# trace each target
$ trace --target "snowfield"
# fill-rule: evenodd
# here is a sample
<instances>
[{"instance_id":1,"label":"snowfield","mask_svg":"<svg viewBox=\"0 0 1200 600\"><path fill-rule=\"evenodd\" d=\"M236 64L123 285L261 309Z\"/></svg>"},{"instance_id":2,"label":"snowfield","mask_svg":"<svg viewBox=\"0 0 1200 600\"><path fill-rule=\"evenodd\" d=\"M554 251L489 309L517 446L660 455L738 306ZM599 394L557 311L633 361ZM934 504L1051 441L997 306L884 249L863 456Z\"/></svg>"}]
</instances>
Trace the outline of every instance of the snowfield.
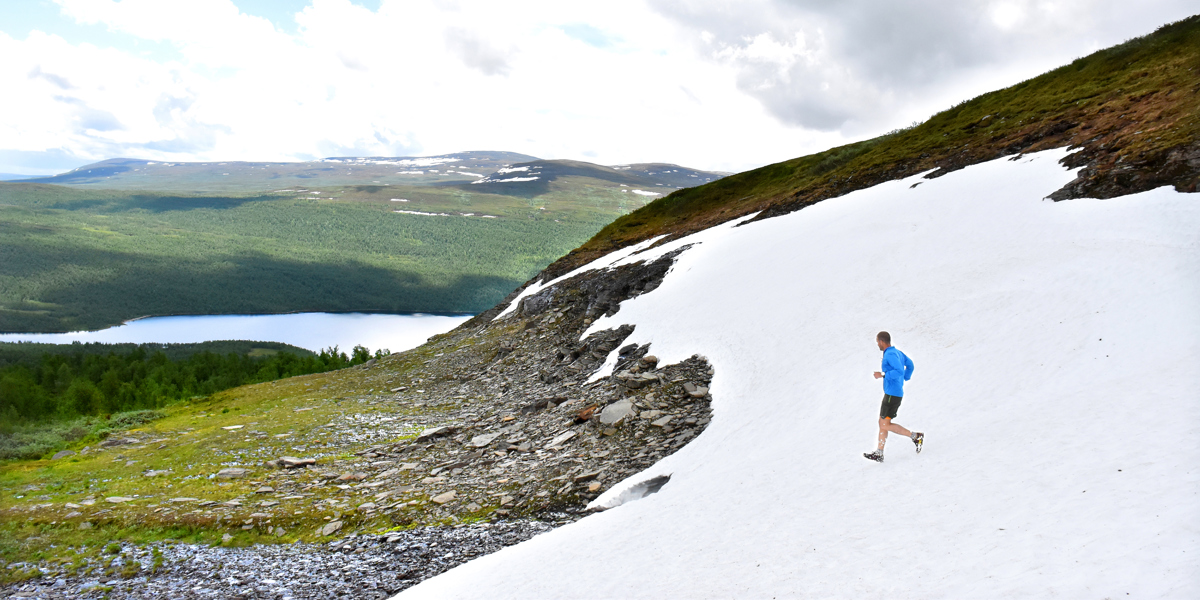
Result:
<instances>
[{"instance_id":1,"label":"snowfield","mask_svg":"<svg viewBox=\"0 0 1200 600\"><path fill-rule=\"evenodd\" d=\"M612 487L596 504L616 507L464 565L398 595L410 598L1186 598L1200 598L1200 218L1198 198L1165 188L1111 200L1042 200L1075 176L1059 164L1065 149L984 163L928 181L915 175L760 222L719 226L662 247L603 258L593 268L651 257L690 243L657 290L623 303L619 312L594 324L593 331L630 323L637 327L627 342L648 343L663 365L700 353L713 363L713 422L696 440L645 472ZM896 421L927 436L920 456L906 438L891 436L883 465L862 458L873 446L882 389L871 375L881 361L873 336L885 329L917 365ZM658 493L617 505L629 487L663 473L672 477Z\"/></svg>"}]
</instances>

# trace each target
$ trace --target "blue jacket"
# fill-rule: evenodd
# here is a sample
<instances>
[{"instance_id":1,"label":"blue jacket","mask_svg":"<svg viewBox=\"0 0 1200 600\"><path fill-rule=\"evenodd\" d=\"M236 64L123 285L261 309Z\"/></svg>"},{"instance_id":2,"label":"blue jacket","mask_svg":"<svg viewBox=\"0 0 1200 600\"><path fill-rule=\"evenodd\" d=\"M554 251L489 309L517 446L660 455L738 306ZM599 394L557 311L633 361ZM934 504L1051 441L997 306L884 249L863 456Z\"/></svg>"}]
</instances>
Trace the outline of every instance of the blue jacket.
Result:
<instances>
[{"instance_id":1,"label":"blue jacket","mask_svg":"<svg viewBox=\"0 0 1200 600\"><path fill-rule=\"evenodd\" d=\"M881 372L884 374L883 387L885 394L899 397L903 397L903 383L911 378L914 368L913 361L892 345L883 352Z\"/></svg>"}]
</instances>

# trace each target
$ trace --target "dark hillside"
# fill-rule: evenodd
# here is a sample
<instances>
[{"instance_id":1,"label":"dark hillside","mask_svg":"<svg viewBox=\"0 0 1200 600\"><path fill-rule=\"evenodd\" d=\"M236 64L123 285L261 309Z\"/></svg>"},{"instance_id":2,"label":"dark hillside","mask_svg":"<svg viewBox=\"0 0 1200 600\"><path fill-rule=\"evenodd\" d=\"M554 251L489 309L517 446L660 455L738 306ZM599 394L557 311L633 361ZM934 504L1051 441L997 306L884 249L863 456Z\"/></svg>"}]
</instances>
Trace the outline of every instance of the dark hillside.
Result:
<instances>
[{"instance_id":1,"label":"dark hillside","mask_svg":"<svg viewBox=\"0 0 1200 600\"><path fill-rule=\"evenodd\" d=\"M752 212L763 211L760 219L789 212L886 181L933 169L932 177L995 158L1065 146L1082 148L1068 159L1071 167L1083 167L1077 179L1052 195L1057 200L1084 197L1109 198L1171 184L1181 191L1196 192L1200 170L1200 15L1160 28L1152 34L1106 49L1014 86L983 95L949 109L912 128L723 178L707 185L679 190L613 222L582 246L548 267L546 275L554 277L611 251L660 234L685 235Z\"/></svg>"},{"instance_id":2,"label":"dark hillside","mask_svg":"<svg viewBox=\"0 0 1200 600\"><path fill-rule=\"evenodd\" d=\"M497 171L483 179L466 184L455 184L466 190L529 197L534 197L548 192L552 181L568 177L584 177L630 187L639 187L664 194L677 189L699 185L719 179L721 174L697 170L664 163L606 166L575 160L555 159L551 160L537 160L515 164Z\"/></svg>"},{"instance_id":3,"label":"dark hillside","mask_svg":"<svg viewBox=\"0 0 1200 600\"><path fill-rule=\"evenodd\" d=\"M633 164L613 166L613 168L653 179L665 186L675 188L693 187L714 181L731 173L721 172L702 171L667 163L637 163Z\"/></svg>"}]
</instances>

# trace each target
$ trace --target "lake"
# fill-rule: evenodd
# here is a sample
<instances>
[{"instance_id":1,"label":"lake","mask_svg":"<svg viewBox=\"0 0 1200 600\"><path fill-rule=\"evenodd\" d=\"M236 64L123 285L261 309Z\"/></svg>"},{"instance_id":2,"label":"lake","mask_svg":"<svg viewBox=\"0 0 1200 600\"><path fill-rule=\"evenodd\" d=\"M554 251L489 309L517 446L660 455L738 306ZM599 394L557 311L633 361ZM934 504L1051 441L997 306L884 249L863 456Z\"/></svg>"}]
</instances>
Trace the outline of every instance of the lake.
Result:
<instances>
[{"instance_id":1,"label":"lake","mask_svg":"<svg viewBox=\"0 0 1200 600\"><path fill-rule=\"evenodd\" d=\"M449 331L466 321L470 316L449 316L424 314L307 313L273 315L217 315L154 317L136 320L103 330L62 333L0 333L0 342L28 341L46 343L98 342L109 343L190 343L221 340L247 340L281 342L316 351L335 345L348 354L355 345L364 345L372 351L385 348L395 352L414 348L424 343L431 336Z\"/></svg>"}]
</instances>

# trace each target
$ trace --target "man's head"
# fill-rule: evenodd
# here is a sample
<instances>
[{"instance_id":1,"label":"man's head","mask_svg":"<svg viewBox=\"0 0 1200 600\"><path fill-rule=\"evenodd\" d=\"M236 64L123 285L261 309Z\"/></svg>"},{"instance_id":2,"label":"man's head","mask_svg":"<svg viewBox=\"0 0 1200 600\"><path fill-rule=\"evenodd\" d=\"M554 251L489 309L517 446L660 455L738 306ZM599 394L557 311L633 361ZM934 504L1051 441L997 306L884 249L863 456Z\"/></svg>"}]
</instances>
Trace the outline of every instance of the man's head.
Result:
<instances>
[{"instance_id":1,"label":"man's head","mask_svg":"<svg viewBox=\"0 0 1200 600\"><path fill-rule=\"evenodd\" d=\"M889 333L885 331L882 331L877 334L877 345L881 351L886 350L891 344L891 338Z\"/></svg>"}]
</instances>

